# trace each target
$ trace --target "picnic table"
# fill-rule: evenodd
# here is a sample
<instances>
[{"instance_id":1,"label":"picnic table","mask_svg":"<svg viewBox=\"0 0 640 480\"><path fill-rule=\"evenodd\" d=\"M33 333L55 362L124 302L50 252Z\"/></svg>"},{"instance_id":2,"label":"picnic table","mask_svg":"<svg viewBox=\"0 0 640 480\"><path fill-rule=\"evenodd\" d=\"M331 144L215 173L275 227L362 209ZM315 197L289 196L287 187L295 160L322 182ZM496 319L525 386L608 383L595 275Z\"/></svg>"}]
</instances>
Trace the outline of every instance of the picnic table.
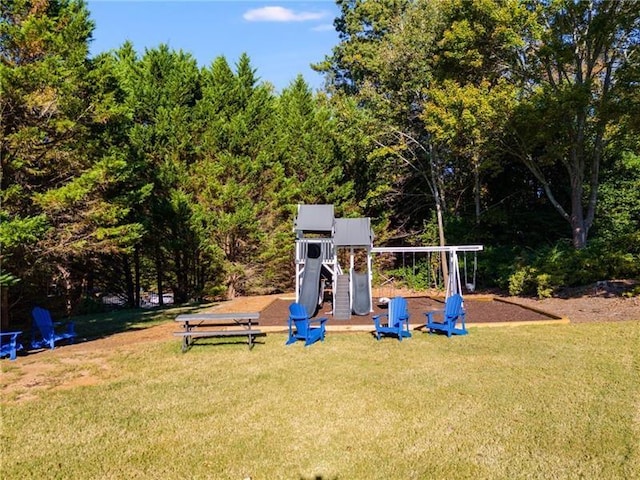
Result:
<instances>
[{"instance_id":1,"label":"picnic table","mask_svg":"<svg viewBox=\"0 0 640 480\"><path fill-rule=\"evenodd\" d=\"M248 345L250 350L252 349L255 337L265 335L259 329L253 328L258 325L259 312L242 312L240 313L219 313L185 314L178 315L175 319L176 322L181 322L183 329L181 332L174 332L174 335L182 337L182 351L185 353L197 338L212 337L240 337L244 336L248 337Z\"/></svg>"}]
</instances>

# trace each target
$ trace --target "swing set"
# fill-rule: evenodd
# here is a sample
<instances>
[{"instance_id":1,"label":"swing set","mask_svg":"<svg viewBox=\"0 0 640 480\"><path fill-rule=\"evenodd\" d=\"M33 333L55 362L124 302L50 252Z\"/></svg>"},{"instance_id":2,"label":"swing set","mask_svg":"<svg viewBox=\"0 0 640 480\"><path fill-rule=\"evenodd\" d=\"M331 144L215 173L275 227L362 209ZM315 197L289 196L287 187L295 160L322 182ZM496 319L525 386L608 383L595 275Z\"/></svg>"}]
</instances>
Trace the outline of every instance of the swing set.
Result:
<instances>
[{"instance_id":1,"label":"swing set","mask_svg":"<svg viewBox=\"0 0 640 480\"><path fill-rule=\"evenodd\" d=\"M460 273L460 260L459 255L462 251L462 263L464 282L464 286L467 292L471 293L475 291L477 275L477 252L484 250L482 245L464 245L462 246L428 247L373 247L370 253L402 255L402 270L405 280L409 268L414 281L420 273L422 277L422 284L425 285L425 280L429 288L442 288L446 286L446 298L457 293L462 294L462 279ZM385 293L379 297L378 304L385 304L393 295L392 290L397 279L393 276L389 277L381 274L383 280L379 286ZM444 278L444 270L442 266L443 256L447 258L448 272L448 278ZM416 262L416 254L425 254L427 262ZM408 268L406 258L409 253L412 257L411 266ZM473 261L467 258L473 252ZM424 271L426 267L426 279Z\"/></svg>"}]
</instances>

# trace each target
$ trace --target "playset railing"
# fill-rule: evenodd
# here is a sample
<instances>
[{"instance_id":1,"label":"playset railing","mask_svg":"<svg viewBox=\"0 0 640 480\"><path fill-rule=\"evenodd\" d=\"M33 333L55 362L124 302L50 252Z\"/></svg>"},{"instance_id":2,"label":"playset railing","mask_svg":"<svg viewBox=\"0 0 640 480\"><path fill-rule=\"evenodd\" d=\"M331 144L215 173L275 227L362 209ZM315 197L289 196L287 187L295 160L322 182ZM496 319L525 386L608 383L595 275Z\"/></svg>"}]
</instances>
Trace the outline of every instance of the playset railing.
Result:
<instances>
[{"instance_id":1,"label":"playset railing","mask_svg":"<svg viewBox=\"0 0 640 480\"><path fill-rule=\"evenodd\" d=\"M309 251L309 245L311 244L318 245L320 249L320 254L323 262L335 262L335 247L331 238L307 238L296 240L296 262L299 263L304 262L308 255Z\"/></svg>"}]
</instances>

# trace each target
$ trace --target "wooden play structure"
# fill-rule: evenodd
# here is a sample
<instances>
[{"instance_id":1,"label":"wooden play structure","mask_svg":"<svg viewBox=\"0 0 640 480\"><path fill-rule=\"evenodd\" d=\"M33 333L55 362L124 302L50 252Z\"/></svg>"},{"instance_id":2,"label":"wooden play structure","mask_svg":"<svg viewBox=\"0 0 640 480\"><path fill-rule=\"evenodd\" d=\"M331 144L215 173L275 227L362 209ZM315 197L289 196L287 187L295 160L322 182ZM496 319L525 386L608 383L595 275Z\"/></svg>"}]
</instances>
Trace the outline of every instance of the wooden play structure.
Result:
<instances>
[{"instance_id":1,"label":"wooden play structure","mask_svg":"<svg viewBox=\"0 0 640 480\"><path fill-rule=\"evenodd\" d=\"M372 255L386 253L446 253L448 259L449 275L446 284L446 298L452 295L462 293L462 289L458 253L463 252L477 252L483 249L482 245L411 247L373 247L374 235L369 218L335 218L333 204L316 204L314 205L298 205L297 214L294 221L295 243L295 276L296 302L303 305L308 315L313 316L324 300L325 286L330 286L333 308L332 312L334 320L349 319L352 313L358 315L365 315L373 311L372 284L373 280Z\"/></svg>"}]
</instances>

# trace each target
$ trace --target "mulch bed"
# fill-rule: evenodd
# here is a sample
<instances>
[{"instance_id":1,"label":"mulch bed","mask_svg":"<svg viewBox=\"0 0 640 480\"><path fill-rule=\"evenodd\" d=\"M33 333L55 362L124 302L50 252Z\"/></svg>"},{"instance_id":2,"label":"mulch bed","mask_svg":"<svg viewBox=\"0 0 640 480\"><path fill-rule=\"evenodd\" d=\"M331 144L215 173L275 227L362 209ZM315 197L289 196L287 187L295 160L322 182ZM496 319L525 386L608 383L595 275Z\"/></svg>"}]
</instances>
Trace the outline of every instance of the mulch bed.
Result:
<instances>
[{"instance_id":1,"label":"mulch bed","mask_svg":"<svg viewBox=\"0 0 640 480\"><path fill-rule=\"evenodd\" d=\"M465 297L466 320L467 324L480 323L511 322L552 320L556 318L514 304L491 300L475 300ZM291 301L287 300L277 299L261 312L259 321L261 326L287 326L288 310ZM429 297L407 297L410 316L410 323L415 325L425 322L425 311L442 309L444 306L443 302ZM387 309L375 304L373 314L361 316L352 315L350 320L335 320L329 313L332 305L326 301L323 306L315 316L327 316L332 325L373 325L372 316L381 313L385 313Z\"/></svg>"}]
</instances>

